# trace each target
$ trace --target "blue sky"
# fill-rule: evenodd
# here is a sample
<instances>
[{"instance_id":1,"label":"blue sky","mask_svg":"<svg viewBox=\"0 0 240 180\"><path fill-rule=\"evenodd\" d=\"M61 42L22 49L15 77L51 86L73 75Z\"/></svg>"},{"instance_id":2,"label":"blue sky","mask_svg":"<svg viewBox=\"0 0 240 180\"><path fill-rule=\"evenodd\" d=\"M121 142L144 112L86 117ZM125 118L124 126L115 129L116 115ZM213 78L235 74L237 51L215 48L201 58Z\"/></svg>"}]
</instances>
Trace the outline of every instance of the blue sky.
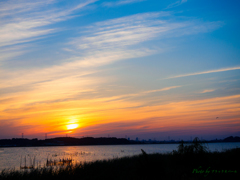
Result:
<instances>
[{"instance_id":1,"label":"blue sky","mask_svg":"<svg viewBox=\"0 0 240 180\"><path fill-rule=\"evenodd\" d=\"M181 0L177 1L141 0L118 0L114 1L92 0L74 1L38 0L34 1L26 0L2 0L0 4L0 99L1 105L0 110L0 138L10 138L20 136L23 130L28 137L43 137L45 132L54 137L69 133L73 136L104 136L108 134L118 137L126 137L155 138L161 140L167 137L189 139L190 136L201 136L207 139L224 137L230 135L240 135L240 103L240 64L239 37L240 14L239 10L240 1L207 1ZM78 128L71 130L65 128L70 124L78 124Z\"/></svg>"}]
</instances>

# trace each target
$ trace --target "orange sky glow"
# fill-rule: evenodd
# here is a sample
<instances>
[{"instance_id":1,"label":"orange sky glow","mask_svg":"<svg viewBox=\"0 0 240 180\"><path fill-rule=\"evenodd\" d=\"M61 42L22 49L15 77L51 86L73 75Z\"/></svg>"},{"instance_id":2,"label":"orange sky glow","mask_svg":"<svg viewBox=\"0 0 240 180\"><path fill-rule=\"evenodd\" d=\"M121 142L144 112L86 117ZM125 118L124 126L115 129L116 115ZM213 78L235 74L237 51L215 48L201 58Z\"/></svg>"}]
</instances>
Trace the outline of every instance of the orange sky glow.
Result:
<instances>
[{"instance_id":1,"label":"orange sky glow","mask_svg":"<svg viewBox=\"0 0 240 180\"><path fill-rule=\"evenodd\" d=\"M35 138L44 139L46 133L48 138L60 137L112 137L136 139L147 139L165 140L170 138L176 140L181 139L188 140L195 137L207 139L225 138L229 136L240 136L240 69L239 2L222 1L218 3L211 1L195 1L123 0L107 1L89 0L79 1L33 0L17 0L13 3L9 0L0 1L0 139L9 138L21 138L23 132L25 138Z\"/></svg>"}]
</instances>

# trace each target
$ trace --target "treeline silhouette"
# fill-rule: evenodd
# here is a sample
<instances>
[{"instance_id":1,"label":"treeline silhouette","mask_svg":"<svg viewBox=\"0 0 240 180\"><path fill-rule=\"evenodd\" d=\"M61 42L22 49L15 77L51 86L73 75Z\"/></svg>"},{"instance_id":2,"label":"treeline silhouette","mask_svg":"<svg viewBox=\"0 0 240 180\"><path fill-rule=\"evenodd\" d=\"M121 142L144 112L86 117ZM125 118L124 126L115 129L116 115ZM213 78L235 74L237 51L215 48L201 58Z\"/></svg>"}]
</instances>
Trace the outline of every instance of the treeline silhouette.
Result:
<instances>
[{"instance_id":1,"label":"treeline silhouette","mask_svg":"<svg viewBox=\"0 0 240 180\"><path fill-rule=\"evenodd\" d=\"M137 144L140 142L133 142L123 138L117 138L113 137L105 138L98 138L88 137L82 138L64 137L57 137L59 138L44 139L46 140L31 139L33 140L18 138L19 139L12 138L14 139L6 139L0 140L0 146L14 146L18 147L31 146L59 146L78 145L106 145L125 144Z\"/></svg>"},{"instance_id":2,"label":"treeline silhouette","mask_svg":"<svg viewBox=\"0 0 240 180\"><path fill-rule=\"evenodd\" d=\"M20 138L4 139L0 139L0 147L17 147L38 146L59 146L90 145L112 145L131 144L168 144L179 143L179 142L171 140L172 141L150 141L152 142L146 141L140 141L128 140L124 138L108 137L92 138L94 137L73 138L75 137L59 137L55 138L51 138L43 140L38 140L37 138L33 139ZM240 142L240 137L235 136L237 137L230 136L222 140L220 140L214 139L216 140L204 141L208 143L223 142ZM183 143L192 143L192 141L186 141ZM200 141L199 138L198 141Z\"/></svg>"}]
</instances>

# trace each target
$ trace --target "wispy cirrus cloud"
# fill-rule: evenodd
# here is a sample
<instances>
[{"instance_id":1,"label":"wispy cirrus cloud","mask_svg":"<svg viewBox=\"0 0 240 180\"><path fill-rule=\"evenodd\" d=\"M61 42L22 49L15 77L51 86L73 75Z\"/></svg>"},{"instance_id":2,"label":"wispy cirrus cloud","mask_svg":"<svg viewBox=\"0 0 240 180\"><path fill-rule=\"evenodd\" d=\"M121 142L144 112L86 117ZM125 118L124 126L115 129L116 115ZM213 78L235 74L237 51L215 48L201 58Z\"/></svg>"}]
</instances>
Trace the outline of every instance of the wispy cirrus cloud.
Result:
<instances>
[{"instance_id":1,"label":"wispy cirrus cloud","mask_svg":"<svg viewBox=\"0 0 240 180\"><path fill-rule=\"evenodd\" d=\"M91 26L86 27L85 32L80 32L79 36L72 37L71 41L67 43L65 49L72 53L72 57L66 59L61 64L46 68L40 69L38 68L26 71L22 70L11 72L2 69L0 69L1 80L1 86L4 88L9 87L18 86L56 79L74 76L79 70L79 68L94 67L109 64L116 61L145 56L163 51L160 46L156 49L150 47L148 48L141 46L141 43L159 38L166 38L178 35L180 36L198 32L205 32L219 27L219 22L214 22L208 23L196 21L183 21L177 22L173 20L174 18L170 12L155 12L153 13L142 13L104 21L92 24ZM41 32L51 30L45 27L46 25L71 18L70 13L77 9L84 7L89 4L95 2L95 0L88 0L83 3L65 10L54 9L48 12L52 13L46 15L45 9L37 13L31 12L34 16L26 18L24 14L19 20L17 17L12 18L13 23L5 23L1 30L5 33L0 34L0 44L16 44L20 42L30 41L40 37ZM40 7L49 3L55 3L55 1L43 1L45 4L40 1L36 1L36 4L29 5L32 9ZM3 55L2 59L15 55L10 53L12 51L4 51L5 55ZM24 6L24 1L20 1L14 9ZM1 36L5 35L9 36L9 38L5 37L5 41ZM10 8L9 4L5 5L5 9ZM16 36L10 37L14 31ZM22 52L14 51L16 56L17 54ZM23 32L22 36L18 35ZM52 12L57 12L56 15ZM20 73L22 76L18 77ZM38 29L44 29L42 31Z\"/></svg>"},{"instance_id":2,"label":"wispy cirrus cloud","mask_svg":"<svg viewBox=\"0 0 240 180\"><path fill-rule=\"evenodd\" d=\"M147 93L151 93L158 92L165 91L177 88L182 87L180 86L170 86L172 87L167 87L160 89L155 90L151 90L143 92L143 94Z\"/></svg>"},{"instance_id":3,"label":"wispy cirrus cloud","mask_svg":"<svg viewBox=\"0 0 240 180\"><path fill-rule=\"evenodd\" d=\"M142 57L163 51L159 46L157 49L151 48L147 48L141 45L141 43L152 40L156 38L166 38L174 36L177 34L180 36L187 34L196 33L197 27L201 26L197 32L205 32L207 28L211 30L220 26L218 22L212 22L211 24L202 22L188 22L186 21L176 22L172 20L172 14L169 12L156 12L154 13L145 13L122 17L95 23L87 27L84 33L80 32L80 36L72 38L70 42L66 44L66 50L72 53L72 57L66 59L61 64L46 68L41 69L37 68L27 71L21 70L13 72L9 72L0 69L0 74L3 79L1 79L1 86L4 88L9 87L18 86L57 79L64 77L70 77L75 76L78 71L82 68L91 67L96 67L112 63L119 60L123 60L131 58ZM82 72L87 73L86 69ZM85 1L89 3L94 1ZM57 15L53 17L61 17ZM22 74L21 78L18 74Z\"/></svg>"},{"instance_id":4,"label":"wispy cirrus cloud","mask_svg":"<svg viewBox=\"0 0 240 180\"><path fill-rule=\"evenodd\" d=\"M145 1L147 0L119 0L115 2L106 2L102 3L103 6L110 7L120 6L123 5L135 3Z\"/></svg>"},{"instance_id":5,"label":"wispy cirrus cloud","mask_svg":"<svg viewBox=\"0 0 240 180\"><path fill-rule=\"evenodd\" d=\"M201 92L202 93L206 93L215 91L215 89L207 89Z\"/></svg>"},{"instance_id":6,"label":"wispy cirrus cloud","mask_svg":"<svg viewBox=\"0 0 240 180\"><path fill-rule=\"evenodd\" d=\"M198 75L207 74L221 72L236 70L239 70L240 68L240 66L236 66L238 67L224 68L213 70L205 71L193 73L178 75L166 78L164 79L169 79L176 78L185 77Z\"/></svg>"},{"instance_id":7,"label":"wispy cirrus cloud","mask_svg":"<svg viewBox=\"0 0 240 180\"><path fill-rule=\"evenodd\" d=\"M218 28L223 24L220 22L202 22L197 20L193 21L194 20L189 21L186 19L177 21L175 16L170 12L153 12L149 13L142 13L108 20L95 23L87 27L84 32L79 32L79 36L73 38L67 45L67 50L70 51L81 52L76 54L75 61L79 59L79 63L85 66L98 66L112 63L118 60L132 58L141 57L157 53L161 53L165 51L164 47L142 47L144 42L160 39L167 39L167 38L183 36L193 34L208 32ZM90 56L97 56L101 57L105 55L107 57L111 54L112 58L105 58L105 60L100 58L96 59L88 58Z\"/></svg>"},{"instance_id":8,"label":"wispy cirrus cloud","mask_svg":"<svg viewBox=\"0 0 240 180\"><path fill-rule=\"evenodd\" d=\"M152 40L156 38L166 38L206 32L219 28L223 24L220 22L211 22L189 21L188 20L182 21L173 21L173 15L169 12L155 12L153 13L145 13L132 15L128 16L105 21L96 23L88 27L85 32L87 34L74 38L69 44L74 46L78 49L91 51L98 50L127 49L134 45L139 45L144 42Z\"/></svg>"},{"instance_id":9,"label":"wispy cirrus cloud","mask_svg":"<svg viewBox=\"0 0 240 180\"><path fill-rule=\"evenodd\" d=\"M158 20L157 18L161 16L167 16L170 14L167 12L163 12L159 13L150 13L138 14L129 16L105 21L93 24L87 31L88 35L84 36L77 37L70 43L74 45L79 49L86 49L97 50L110 49L123 48L131 45L135 45L145 41L150 40L158 35L158 33L167 31L174 27L168 24L168 27L164 27L165 21ZM89 29L94 29L93 31Z\"/></svg>"},{"instance_id":10,"label":"wispy cirrus cloud","mask_svg":"<svg viewBox=\"0 0 240 180\"><path fill-rule=\"evenodd\" d=\"M22 13L31 11L36 10L42 7L56 2L56 0L44 0L40 1L22 0L13 0L11 1L4 1L0 2L0 17L10 16L22 14Z\"/></svg>"},{"instance_id":11,"label":"wispy cirrus cloud","mask_svg":"<svg viewBox=\"0 0 240 180\"><path fill-rule=\"evenodd\" d=\"M26 51L27 53L26 46L14 46L12 47L4 48L0 49L0 67L1 65L1 61L5 61L12 58L16 57L25 53Z\"/></svg>"},{"instance_id":12,"label":"wispy cirrus cloud","mask_svg":"<svg viewBox=\"0 0 240 180\"><path fill-rule=\"evenodd\" d=\"M171 87L166 87L164 88L151 90L145 91L141 91L136 93L126 94L116 96L108 97L101 98L101 101L105 101L107 102L111 101L115 101L127 99L135 97L145 96L149 94L158 92L167 91L173 89L179 88L182 86L169 86Z\"/></svg>"},{"instance_id":13,"label":"wispy cirrus cloud","mask_svg":"<svg viewBox=\"0 0 240 180\"><path fill-rule=\"evenodd\" d=\"M80 3L75 6L66 8L65 7L59 8L51 7L52 3L53 4L59 3L54 0L33 1L27 0L22 0L18 1L9 1L0 3L0 19L1 17L0 26L1 26L0 33L0 47L10 45L14 45L19 43L28 42L40 38L48 34L55 32L58 29L47 27L47 26L52 24L72 18L71 14L75 11L84 7L91 3L95 2L97 0L87 0Z\"/></svg>"},{"instance_id":14,"label":"wispy cirrus cloud","mask_svg":"<svg viewBox=\"0 0 240 180\"><path fill-rule=\"evenodd\" d=\"M166 9L173 8L181 5L182 4L187 2L187 0L181 0L177 1L169 5L168 5Z\"/></svg>"}]
</instances>

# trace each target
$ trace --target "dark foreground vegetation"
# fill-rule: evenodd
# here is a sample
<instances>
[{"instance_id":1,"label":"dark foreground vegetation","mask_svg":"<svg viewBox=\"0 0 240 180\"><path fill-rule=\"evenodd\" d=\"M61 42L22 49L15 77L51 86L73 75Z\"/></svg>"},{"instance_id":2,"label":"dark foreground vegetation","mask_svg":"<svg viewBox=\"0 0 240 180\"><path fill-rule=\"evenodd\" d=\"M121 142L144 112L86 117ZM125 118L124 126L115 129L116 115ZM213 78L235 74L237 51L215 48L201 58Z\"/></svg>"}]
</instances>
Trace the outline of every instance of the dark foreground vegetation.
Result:
<instances>
[{"instance_id":1,"label":"dark foreground vegetation","mask_svg":"<svg viewBox=\"0 0 240 180\"><path fill-rule=\"evenodd\" d=\"M167 180L184 179L182 180L203 179L209 180L214 179L240 179L240 168L239 164L240 160L240 147L222 152L209 152L204 144L201 143L196 137L191 145L184 145L183 141L179 146L178 150L167 154L147 154L143 149L141 154L137 156L120 158L106 161L106 160L80 164L73 166L54 168L45 168L21 171L2 171L0 174L0 180L18 179L41 180L55 180L64 179L69 180L73 179L76 180L105 179L118 180L134 179L138 180L145 179L150 180L154 179L161 180Z\"/></svg>"}]
</instances>

